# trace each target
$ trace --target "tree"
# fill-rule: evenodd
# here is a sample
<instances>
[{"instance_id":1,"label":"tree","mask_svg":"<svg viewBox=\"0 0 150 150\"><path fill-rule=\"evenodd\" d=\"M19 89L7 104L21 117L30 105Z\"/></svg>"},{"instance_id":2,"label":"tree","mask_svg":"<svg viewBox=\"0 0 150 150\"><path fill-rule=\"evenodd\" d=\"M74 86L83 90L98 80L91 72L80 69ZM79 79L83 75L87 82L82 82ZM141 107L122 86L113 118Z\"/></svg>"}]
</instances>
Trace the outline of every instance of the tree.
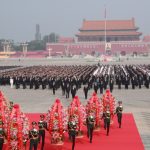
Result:
<instances>
[{"instance_id":1,"label":"tree","mask_svg":"<svg viewBox=\"0 0 150 150\"><path fill-rule=\"evenodd\" d=\"M45 35L42 40L33 40L29 42L28 43L28 50L34 51L37 50L45 50L46 48L46 43L57 43L59 38L59 37L56 33L52 32L54 33L50 33L49 35ZM22 46L20 44L14 43L14 42L13 40L9 40L11 43L12 49L15 51L22 51ZM3 51L3 45L2 43L7 40L3 39L0 39L0 51Z\"/></svg>"},{"instance_id":2,"label":"tree","mask_svg":"<svg viewBox=\"0 0 150 150\"><path fill-rule=\"evenodd\" d=\"M19 45L15 44L14 41L14 40L0 39L0 51L3 51L3 48L4 44L3 46L4 42L9 42L11 47L11 50L16 50L14 51L18 50L16 51L20 50L20 49Z\"/></svg>"},{"instance_id":3,"label":"tree","mask_svg":"<svg viewBox=\"0 0 150 150\"><path fill-rule=\"evenodd\" d=\"M3 47L2 42L5 40L1 39L0 40L0 51L3 51Z\"/></svg>"},{"instance_id":4,"label":"tree","mask_svg":"<svg viewBox=\"0 0 150 150\"><path fill-rule=\"evenodd\" d=\"M12 47L13 50L16 51L22 51L22 46L17 44L13 44Z\"/></svg>"},{"instance_id":5,"label":"tree","mask_svg":"<svg viewBox=\"0 0 150 150\"><path fill-rule=\"evenodd\" d=\"M53 32L53 33L48 34L50 35L46 35L43 37L43 41L46 45L46 43L57 43L59 38L59 34L58 36L57 34Z\"/></svg>"},{"instance_id":6,"label":"tree","mask_svg":"<svg viewBox=\"0 0 150 150\"><path fill-rule=\"evenodd\" d=\"M45 48L45 42L44 44L43 40L39 41L33 40L34 41L30 41L28 44L28 50L44 50Z\"/></svg>"}]
</instances>

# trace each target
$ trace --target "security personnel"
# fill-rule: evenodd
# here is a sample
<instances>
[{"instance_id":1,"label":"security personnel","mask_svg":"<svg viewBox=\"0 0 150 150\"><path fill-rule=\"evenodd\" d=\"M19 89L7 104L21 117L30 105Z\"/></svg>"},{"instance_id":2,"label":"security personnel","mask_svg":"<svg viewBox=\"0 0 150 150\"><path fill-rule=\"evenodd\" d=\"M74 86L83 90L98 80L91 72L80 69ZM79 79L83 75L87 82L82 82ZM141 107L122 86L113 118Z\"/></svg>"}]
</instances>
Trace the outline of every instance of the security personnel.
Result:
<instances>
[{"instance_id":1,"label":"security personnel","mask_svg":"<svg viewBox=\"0 0 150 150\"><path fill-rule=\"evenodd\" d=\"M42 136L42 145L41 150L45 149L44 148L45 140L45 129L48 130L47 127L47 123L48 122L44 121L45 116L43 114L39 116L41 117L39 118L41 118L39 122L38 121L39 133L39 144Z\"/></svg>"},{"instance_id":2,"label":"security personnel","mask_svg":"<svg viewBox=\"0 0 150 150\"><path fill-rule=\"evenodd\" d=\"M6 136L3 126L4 124L0 115L0 150L3 150L4 138L5 140Z\"/></svg>"},{"instance_id":3,"label":"security personnel","mask_svg":"<svg viewBox=\"0 0 150 150\"><path fill-rule=\"evenodd\" d=\"M105 111L103 112L103 116L102 117L104 120L104 129L106 130L107 128L107 137L109 135L110 121L110 111L108 106L107 106Z\"/></svg>"},{"instance_id":4,"label":"security personnel","mask_svg":"<svg viewBox=\"0 0 150 150\"><path fill-rule=\"evenodd\" d=\"M122 118L122 112L123 110L122 101L118 101L118 105L116 109L116 112L118 120L119 128L121 128Z\"/></svg>"},{"instance_id":5,"label":"security personnel","mask_svg":"<svg viewBox=\"0 0 150 150\"><path fill-rule=\"evenodd\" d=\"M94 116L90 113L88 117L86 118L87 130L88 130L87 133L88 138L90 138L90 143L92 143L93 133L95 120Z\"/></svg>"},{"instance_id":6,"label":"security personnel","mask_svg":"<svg viewBox=\"0 0 150 150\"><path fill-rule=\"evenodd\" d=\"M34 146L34 150L37 150L38 145L39 133L39 132L36 128L37 123L34 121L32 123L32 128L29 132L30 143L30 147L29 150L33 150L32 149Z\"/></svg>"},{"instance_id":7,"label":"security personnel","mask_svg":"<svg viewBox=\"0 0 150 150\"><path fill-rule=\"evenodd\" d=\"M70 116L70 121L68 123L69 139L72 140L72 150L74 150L75 145L75 141L76 133L77 125L75 121L74 122L74 117L72 116Z\"/></svg>"}]
</instances>

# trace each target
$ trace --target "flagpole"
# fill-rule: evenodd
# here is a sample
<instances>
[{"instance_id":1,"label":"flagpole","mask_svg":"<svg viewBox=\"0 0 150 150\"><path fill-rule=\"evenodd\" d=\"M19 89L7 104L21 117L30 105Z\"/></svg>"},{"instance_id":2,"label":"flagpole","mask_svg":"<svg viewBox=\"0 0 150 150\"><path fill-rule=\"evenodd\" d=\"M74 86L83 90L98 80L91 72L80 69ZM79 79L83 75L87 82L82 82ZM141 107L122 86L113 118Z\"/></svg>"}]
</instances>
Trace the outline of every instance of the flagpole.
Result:
<instances>
[{"instance_id":1,"label":"flagpole","mask_svg":"<svg viewBox=\"0 0 150 150\"><path fill-rule=\"evenodd\" d=\"M106 52L106 35L107 37L106 32L107 25L106 18L106 5L105 8L105 54Z\"/></svg>"}]
</instances>

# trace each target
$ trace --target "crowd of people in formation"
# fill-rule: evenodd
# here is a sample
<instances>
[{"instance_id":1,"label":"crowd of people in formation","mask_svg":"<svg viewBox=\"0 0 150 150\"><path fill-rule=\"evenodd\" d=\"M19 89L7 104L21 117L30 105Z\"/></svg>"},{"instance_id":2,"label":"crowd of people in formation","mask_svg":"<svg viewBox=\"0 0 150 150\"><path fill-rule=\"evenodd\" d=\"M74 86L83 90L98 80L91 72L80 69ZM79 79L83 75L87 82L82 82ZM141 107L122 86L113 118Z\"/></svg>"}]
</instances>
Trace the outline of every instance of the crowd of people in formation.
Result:
<instances>
[{"instance_id":1,"label":"crowd of people in formation","mask_svg":"<svg viewBox=\"0 0 150 150\"><path fill-rule=\"evenodd\" d=\"M147 87L145 88L149 89L150 79L150 65L101 65L97 64L99 65L95 65L75 66L76 65L68 66L35 66L17 69L9 71L1 72L0 75L0 85L6 85L11 84L11 87L13 87L13 84L16 89L22 88L25 89L27 88L32 89L38 89L40 88L45 89L47 88L52 89L54 95L56 91L56 90L60 88L62 89L62 95L66 95L66 98L68 98L71 92L72 94L73 92L72 96L74 96L79 88L81 88L81 85L84 85L83 89L86 97L89 89L93 88L96 94L99 88L101 94L102 92L108 88L109 88L111 92L113 91L114 87L114 85L118 87L118 89L122 89L123 88L128 89L129 87L133 89L138 88Z\"/></svg>"},{"instance_id":2,"label":"crowd of people in formation","mask_svg":"<svg viewBox=\"0 0 150 150\"><path fill-rule=\"evenodd\" d=\"M51 144L59 145L64 143L64 132L68 132L69 139L72 143L72 150L75 150L75 145L76 137L79 136L82 138L85 130L87 129L87 137L91 144L94 139L94 135L93 133L96 129L96 132L100 132L99 128L104 126L104 128L106 131L106 135L109 136L110 129L110 125L112 125L113 121L114 115L117 115L118 123L118 128L122 128L122 117L123 109L122 102L118 100L118 106L116 106L116 101L108 88L100 99L94 91L93 95L87 102L86 106L82 105L78 96L74 97L68 108L64 108L60 100L56 99L54 103L48 110L46 114L41 114L38 121L33 121L31 124L31 129L29 120L21 110L19 105L7 100L4 96L2 92L0 92L0 150L4 149L3 148L5 140L7 145L8 150L20 150L27 149L29 144L29 150L37 150L40 143L40 150L44 150L46 132L49 132L50 136L50 140Z\"/></svg>"},{"instance_id":3,"label":"crowd of people in formation","mask_svg":"<svg viewBox=\"0 0 150 150\"><path fill-rule=\"evenodd\" d=\"M17 68L21 66L0 66L0 71L4 70Z\"/></svg>"}]
</instances>

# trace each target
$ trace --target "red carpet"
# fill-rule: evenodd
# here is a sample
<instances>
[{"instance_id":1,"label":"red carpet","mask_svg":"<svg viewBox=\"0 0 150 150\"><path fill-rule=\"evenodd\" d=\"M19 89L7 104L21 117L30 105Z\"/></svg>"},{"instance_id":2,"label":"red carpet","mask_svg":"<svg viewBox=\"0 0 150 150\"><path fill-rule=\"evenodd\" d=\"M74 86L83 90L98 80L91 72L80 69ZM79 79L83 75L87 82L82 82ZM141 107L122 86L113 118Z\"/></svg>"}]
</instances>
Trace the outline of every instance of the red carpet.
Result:
<instances>
[{"instance_id":1,"label":"red carpet","mask_svg":"<svg viewBox=\"0 0 150 150\"><path fill-rule=\"evenodd\" d=\"M103 128L103 124L100 131L95 131L94 134L93 139L93 143L91 144L86 136L86 134L84 134L84 137L80 139L76 139L76 141L75 150L144 150L144 146L143 145L139 134L137 128L132 114L123 114L123 116L122 129L118 128L116 117L114 119L114 123L115 124L111 125L110 131L110 135L108 136L106 136L106 132ZM71 150L71 142L69 142L68 138L68 134L66 133L65 137L65 141L63 146L54 146L50 144L50 137L48 132L47 131L46 137L45 146L44 150ZM33 119L34 121L38 121L39 119L39 115L41 114L27 114L27 115L32 123ZM40 150L40 144L39 146L39 150ZM28 147L27 150L29 149Z\"/></svg>"}]
</instances>

